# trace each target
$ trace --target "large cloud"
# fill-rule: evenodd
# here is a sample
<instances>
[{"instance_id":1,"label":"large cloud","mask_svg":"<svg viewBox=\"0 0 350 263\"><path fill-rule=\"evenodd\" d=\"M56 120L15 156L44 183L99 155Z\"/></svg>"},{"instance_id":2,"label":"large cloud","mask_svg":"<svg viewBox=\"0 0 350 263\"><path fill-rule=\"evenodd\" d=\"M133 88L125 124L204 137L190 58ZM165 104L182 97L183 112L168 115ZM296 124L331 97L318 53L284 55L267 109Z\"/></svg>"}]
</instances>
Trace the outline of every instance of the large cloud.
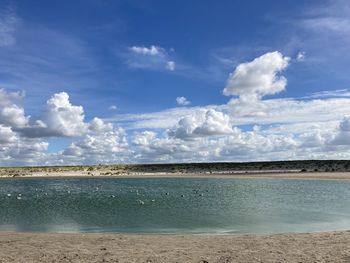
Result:
<instances>
[{"instance_id":1,"label":"large cloud","mask_svg":"<svg viewBox=\"0 0 350 263\"><path fill-rule=\"evenodd\" d=\"M82 106L76 106L71 104L69 100L69 96L66 92L61 92L53 95L48 101L42 117L29 126L19 130L24 136L33 138L38 137L70 137L83 135L87 131L88 125L84 121L84 111Z\"/></svg>"},{"instance_id":2,"label":"large cloud","mask_svg":"<svg viewBox=\"0 0 350 263\"><path fill-rule=\"evenodd\" d=\"M259 116L264 115L265 110L264 105L259 102L261 98L266 95L272 95L284 90L287 84L287 79L279 74L288 67L289 57L284 57L280 52L276 51L274 52L267 53L249 62L243 63L237 66L235 70L230 75L226 83L226 86L222 93L227 96L238 96L238 99L234 98L229 103L233 112L239 115L248 116Z\"/></svg>"},{"instance_id":3,"label":"large cloud","mask_svg":"<svg viewBox=\"0 0 350 263\"><path fill-rule=\"evenodd\" d=\"M55 94L48 100L41 117L32 120L24 115L24 109L19 106L24 94L19 93L9 93L0 89L1 122L0 123L0 156L2 165L32 164L62 164L69 163L73 164L86 163L97 163L101 160L113 162L124 162L128 152L126 134L122 128L116 127L112 124L95 117L89 123L84 121L84 110L82 106L76 106L71 104L68 93L63 92ZM47 151L49 144L46 137L70 137L74 140L65 150L54 153L48 153Z\"/></svg>"},{"instance_id":4,"label":"large cloud","mask_svg":"<svg viewBox=\"0 0 350 263\"><path fill-rule=\"evenodd\" d=\"M338 131L333 141L332 140L332 144L339 145L350 145L350 116L345 116L341 122L340 121Z\"/></svg>"},{"instance_id":5,"label":"large cloud","mask_svg":"<svg viewBox=\"0 0 350 263\"><path fill-rule=\"evenodd\" d=\"M44 164L48 160L49 154L46 152L48 148L48 143L39 139L34 139L22 138L15 133L8 127L4 127L0 126L0 164L4 166L5 165L37 165Z\"/></svg>"},{"instance_id":6,"label":"large cloud","mask_svg":"<svg viewBox=\"0 0 350 263\"><path fill-rule=\"evenodd\" d=\"M201 114L187 116L179 120L178 127L174 131L169 132L173 136L182 139L188 139L192 138L210 136L219 135L232 134L234 131L230 122L229 116L221 112L212 109L206 111Z\"/></svg>"},{"instance_id":7,"label":"large cloud","mask_svg":"<svg viewBox=\"0 0 350 263\"><path fill-rule=\"evenodd\" d=\"M62 153L62 158L69 158L77 163L101 163L126 162L126 159L129 152L127 139L125 131L119 127L114 127L112 124L103 122L100 118L94 118L90 124L89 129L86 135L70 144Z\"/></svg>"},{"instance_id":8,"label":"large cloud","mask_svg":"<svg viewBox=\"0 0 350 263\"><path fill-rule=\"evenodd\" d=\"M86 129L86 125L84 122L84 111L82 106L75 106L70 103L68 94L64 92L56 94L50 98L47 102L47 106L45 115L44 120L47 125L49 130L54 134L55 133L59 136L75 136L83 134Z\"/></svg>"},{"instance_id":9,"label":"large cloud","mask_svg":"<svg viewBox=\"0 0 350 263\"><path fill-rule=\"evenodd\" d=\"M16 131L16 130L25 128L29 122L29 117L25 116L24 109L22 106L22 100L25 94L21 92L7 92L3 89L0 89L0 160L0 165L39 164L46 158L46 151L49 144L41 139L30 139L21 137Z\"/></svg>"},{"instance_id":10,"label":"large cloud","mask_svg":"<svg viewBox=\"0 0 350 263\"><path fill-rule=\"evenodd\" d=\"M17 137L15 133L14 133L10 127L6 127L2 125L0 125L0 146L4 147L4 146L15 143L17 141Z\"/></svg>"},{"instance_id":11,"label":"large cloud","mask_svg":"<svg viewBox=\"0 0 350 263\"><path fill-rule=\"evenodd\" d=\"M233 73L231 73L227 81L225 89L223 90L223 94L227 96L236 95L245 100L258 99L265 95L275 94L285 89L287 82L285 77L278 74L288 66L289 57L284 57L280 52L276 51L275 52L267 53L257 58L250 62L240 64L236 68Z\"/></svg>"},{"instance_id":12,"label":"large cloud","mask_svg":"<svg viewBox=\"0 0 350 263\"><path fill-rule=\"evenodd\" d=\"M284 90L287 84L287 79L279 74L288 66L289 58L283 56L280 52L276 51L274 52L267 53L253 60L253 61L240 64L236 67L233 73L231 73L227 81L225 89L223 90L223 94L227 96L238 96L238 98L234 98L230 100L229 105L233 114L240 116L248 116L259 117L264 116L269 109L261 100L262 97L266 95L272 95Z\"/></svg>"},{"instance_id":13,"label":"large cloud","mask_svg":"<svg viewBox=\"0 0 350 263\"><path fill-rule=\"evenodd\" d=\"M194 140L186 140L170 136L166 134L159 136L153 132L147 131L135 134L133 143L135 144L137 152L135 156L136 161L155 162L175 162L180 160L188 162L209 161L246 161L250 159L257 160L280 159L284 157L288 159L292 158L297 150L300 144L292 135L272 135L264 134L257 130L244 132L236 128L234 132L225 136L206 136L198 137Z\"/></svg>"},{"instance_id":14,"label":"large cloud","mask_svg":"<svg viewBox=\"0 0 350 263\"><path fill-rule=\"evenodd\" d=\"M0 124L8 125L12 127L23 127L27 125L28 121L28 117L25 116L24 109L21 104L21 102L23 98L23 93L17 92L7 92L3 89L0 89Z\"/></svg>"}]
</instances>

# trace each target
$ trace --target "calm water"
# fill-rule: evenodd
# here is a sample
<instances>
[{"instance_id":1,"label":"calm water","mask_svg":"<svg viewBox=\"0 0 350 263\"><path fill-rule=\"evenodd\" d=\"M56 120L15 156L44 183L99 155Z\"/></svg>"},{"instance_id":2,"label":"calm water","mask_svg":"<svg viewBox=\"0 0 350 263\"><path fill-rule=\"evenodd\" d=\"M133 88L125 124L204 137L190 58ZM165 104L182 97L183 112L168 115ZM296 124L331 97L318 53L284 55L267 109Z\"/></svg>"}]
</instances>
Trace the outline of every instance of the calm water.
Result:
<instances>
[{"instance_id":1,"label":"calm water","mask_svg":"<svg viewBox=\"0 0 350 263\"><path fill-rule=\"evenodd\" d=\"M346 181L246 179L189 179L166 178L128 179L124 178L110 179L22 179L0 180L0 231L58 231L119 232L156 233L259 233L316 231L329 230L350 229L350 182Z\"/></svg>"}]
</instances>

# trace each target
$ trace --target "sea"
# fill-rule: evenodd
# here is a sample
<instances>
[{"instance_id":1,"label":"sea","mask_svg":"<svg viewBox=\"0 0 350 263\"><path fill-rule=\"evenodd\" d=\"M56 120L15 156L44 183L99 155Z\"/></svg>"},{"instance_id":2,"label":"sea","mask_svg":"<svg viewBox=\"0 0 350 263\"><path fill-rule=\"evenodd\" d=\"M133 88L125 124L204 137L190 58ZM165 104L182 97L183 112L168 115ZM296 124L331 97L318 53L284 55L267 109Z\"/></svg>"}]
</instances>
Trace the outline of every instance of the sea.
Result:
<instances>
[{"instance_id":1,"label":"sea","mask_svg":"<svg viewBox=\"0 0 350 263\"><path fill-rule=\"evenodd\" d=\"M13 178L0 180L0 231L41 232L107 232L145 234L247 234L328 231L350 229L350 181L338 180L255 179L211 178L189 178L83 178Z\"/></svg>"}]
</instances>

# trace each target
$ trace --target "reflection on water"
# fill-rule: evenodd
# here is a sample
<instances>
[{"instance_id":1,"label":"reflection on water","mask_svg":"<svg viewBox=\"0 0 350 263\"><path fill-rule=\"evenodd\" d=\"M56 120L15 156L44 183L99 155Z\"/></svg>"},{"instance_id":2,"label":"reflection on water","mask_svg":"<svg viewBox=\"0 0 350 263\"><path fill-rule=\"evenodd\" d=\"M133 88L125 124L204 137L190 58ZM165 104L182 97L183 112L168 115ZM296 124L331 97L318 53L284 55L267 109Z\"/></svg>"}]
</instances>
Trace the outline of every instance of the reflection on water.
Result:
<instances>
[{"instance_id":1,"label":"reflection on water","mask_svg":"<svg viewBox=\"0 0 350 263\"><path fill-rule=\"evenodd\" d=\"M319 231L345 229L350 229L350 182L344 181L247 179L165 178L116 178L100 179L82 178L80 179L16 179L0 181L0 231L7 231L106 232L173 233L261 233Z\"/></svg>"}]
</instances>

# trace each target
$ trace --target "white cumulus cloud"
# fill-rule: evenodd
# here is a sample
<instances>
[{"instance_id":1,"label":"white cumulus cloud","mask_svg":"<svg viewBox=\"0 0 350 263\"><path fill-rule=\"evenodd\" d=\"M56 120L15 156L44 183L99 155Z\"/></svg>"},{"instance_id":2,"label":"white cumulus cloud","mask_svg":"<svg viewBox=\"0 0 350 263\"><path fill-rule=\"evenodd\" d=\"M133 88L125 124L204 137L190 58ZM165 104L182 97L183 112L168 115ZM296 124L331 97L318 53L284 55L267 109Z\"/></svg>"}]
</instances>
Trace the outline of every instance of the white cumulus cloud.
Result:
<instances>
[{"instance_id":1,"label":"white cumulus cloud","mask_svg":"<svg viewBox=\"0 0 350 263\"><path fill-rule=\"evenodd\" d=\"M98 118L94 118L91 122L87 134L70 144L62 153L63 158L67 158L76 163L105 163L126 162L127 155L129 154L128 144L125 131L119 127L115 127L111 124L105 122Z\"/></svg>"},{"instance_id":2,"label":"white cumulus cloud","mask_svg":"<svg viewBox=\"0 0 350 263\"><path fill-rule=\"evenodd\" d=\"M218 135L232 134L234 131L230 122L229 116L221 112L217 111L213 109L202 112L202 115L190 115L183 118L179 120L178 127L174 130L169 133L169 134L177 138L184 139L189 139L199 137L211 136Z\"/></svg>"},{"instance_id":3,"label":"white cumulus cloud","mask_svg":"<svg viewBox=\"0 0 350 263\"><path fill-rule=\"evenodd\" d=\"M274 52L267 53L249 62L243 63L237 66L234 71L230 75L227 81L225 89L223 90L223 94L227 96L234 95L256 99L260 98L265 95L270 95L283 91L287 83L287 79L278 74L288 66L289 57L284 57L280 52L276 51Z\"/></svg>"},{"instance_id":4,"label":"white cumulus cloud","mask_svg":"<svg viewBox=\"0 0 350 263\"><path fill-rule=\"evenodd\" d=\"M8 145L16 142L17 140L17 135L12 131L11 127L7 127L2 125L0 125L0 147L5 147L3 146Z\"/></svg>"},{"instance_id":5,"label":"white cumulus cloud","mask_svg":"<svg viewBox=\"0 0 350 263\"><path fill-rule=\"evenodd\" d=\"M186 100L188 99L182 96L180 96L176 98L176 101L178 105L185 106L190 104L190 101Z\"/></svg>"},{"instance_id":6,"label":"white cumulus cloud","mask_svg":"<svg viewBox=\"0 0 350 263\"><path fill-rule=\"evenodd\" d=\"M163 48L156 46L152 45L148 48L143 46L133 46L129 48L131 51L137 54L152 56L154 56L162 54L165 52Z\"/></svg>"},{"instance_id":7,"label":"white cumulus cloud","mask_svg":"<svg viewBox=\"0 0 350 263\"><path fill-rule=\"evenodd\" d=\"M134 114L118 114L110 119L93 118L84 120L84 107L72 104L66 92L54 93L44 106L40 116L26 116L22 105L23 93L0 91L0 163L4 165L31 164L75 164L108 163L161 162L188 162L305 159L349 159L350 131L350 101L347 90L325 91L310 95L308 99L278 98L263 99L265 95L275 94L285 89L287 81L280 73L287 68L289 59L278 52L270 52L250 62L239 64L229 77L224 92L233 97L228 104L197 107L177 107L157 112ZM69 137L70 144L64 149L48 153L48 147L51 140L47 137ZM190 102L184 97L178 97L176 101L183 106ZM152 55L136 54L140 56L158 57L157 53Z\"/></svg>"},{"instance_id":8,"label":"white cumulus cloud","mask_svg":"<svg viewBox=\"0 0 350 263\"><path fill-rule=\"evenodd\" d=\"M88 126L84 121L84 111L82 106L78 106L72 105L69 99L69 95L65 92L61 92L55 94L48 100L42 116L29 126L23 128L18 130L23 136L31 138L50 137L70 137L83 135L86 131Z\"/></svg>"},{"instance_id":9,"label":"white cumulus cloud","mask_svg":"<svg viewBox=\"0 0 350 263\"><path fill-rule=\"evenodd\" d=\"M86 125L84 122L84 111L82 106L75 106L70 103L68 94L64 92L56 94L50 98L47 102L47 106L44 120L50 130L60 136L74 136L81 135L86 129Z\"/></svg>"},{"instance_id":10,"label":"white cumulus cloud","mask_svg":"<svg viewBox=\"0 0 350 263\"><path fill-rule=\"evenodd\" d=\"M7 92L3 89L0 89L0 124L3 124L8 125L12 127L23 127L27 125L28 121L28 117L25 116L24 108L21 105L24 94L20 92Z\"/></svg>"},{"instance_id":11,"label":"white cumulus cloud","mask_svg":"<svg viewBox=\"0 0 350 263\"><path fill-rule=\"evenodd\" d=\"M338 131L334 139L331 143L337 145L350 145L350 116L345 116L341 122L340 121Z\"/></svg>"}]
</instances>

